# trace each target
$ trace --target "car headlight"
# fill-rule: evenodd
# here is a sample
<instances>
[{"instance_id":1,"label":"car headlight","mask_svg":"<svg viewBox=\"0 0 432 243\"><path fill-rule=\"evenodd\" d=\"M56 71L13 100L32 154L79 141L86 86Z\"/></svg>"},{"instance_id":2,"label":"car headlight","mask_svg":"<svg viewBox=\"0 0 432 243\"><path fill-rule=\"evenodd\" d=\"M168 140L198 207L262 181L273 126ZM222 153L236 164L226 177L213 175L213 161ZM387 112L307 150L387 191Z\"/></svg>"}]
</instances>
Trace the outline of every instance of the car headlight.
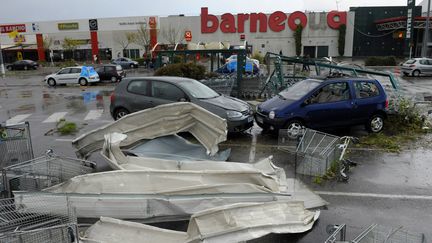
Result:
<instances>
[{"instance_id":1,"label":"car headlight","mask_svg":"<svg viewBox=\"0 0 432 243\"><path fill-rule=\"evenodd\" d=\"M232 119L239 118L242 116L242 113L241 113L237 111L230 110L225 113L227 113L227 117Z\"/></svg>"},{"instance_id":2,"label":"car headlight","mask_svg":"<svg viewBox=\"0 0 432 243\"><path fill-rule=\"evenodd\" d=\"M270 111L269 114L269 119L274 119L275 117L275 112L274 111Z\"/></svg>"}]
</instances>

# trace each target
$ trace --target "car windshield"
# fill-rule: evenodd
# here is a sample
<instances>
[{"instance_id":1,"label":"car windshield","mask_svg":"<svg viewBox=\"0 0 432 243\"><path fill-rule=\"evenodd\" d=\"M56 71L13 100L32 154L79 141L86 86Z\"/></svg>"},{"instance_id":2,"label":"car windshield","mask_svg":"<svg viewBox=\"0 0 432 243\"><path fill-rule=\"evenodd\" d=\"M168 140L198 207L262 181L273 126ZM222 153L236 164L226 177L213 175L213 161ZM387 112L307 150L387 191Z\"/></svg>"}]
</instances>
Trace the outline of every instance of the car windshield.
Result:
<instances>
[{"instance_id":1,"label":"car windshield","mask_svg":"<svg viewBox=\"0 0 432 243\"><path fill-rule=\"evenodd\" d=\"M221 95L219 95L219 94L207 86L195 80L191 80L193 81L187 81L179 82L178 84L183 88L193 97L199 99L206 99L215 98Z\"/></svg>"},{"instance_id":2,"label":"car windshield","mask_svg":"<svg viewBox=\"0 0 432 243\"><path fill-rule=\"evenodd\" d=\"M412 59L407 61L406 60L405 64L413 64L417 61L413 59Z\"/></svg>"},{"instance_id":3,"label":"car windshield","mask_svg":"<svg viewBox=\"0 0 432 243\"><path fill-rule=\"evenodd\" d=\"M288 88L279 93L279 96L283 97L284 99L297 100L303 97L319 85L321 82L317 80L308 79L299 82Z\"/></svg>"}]
</instances>

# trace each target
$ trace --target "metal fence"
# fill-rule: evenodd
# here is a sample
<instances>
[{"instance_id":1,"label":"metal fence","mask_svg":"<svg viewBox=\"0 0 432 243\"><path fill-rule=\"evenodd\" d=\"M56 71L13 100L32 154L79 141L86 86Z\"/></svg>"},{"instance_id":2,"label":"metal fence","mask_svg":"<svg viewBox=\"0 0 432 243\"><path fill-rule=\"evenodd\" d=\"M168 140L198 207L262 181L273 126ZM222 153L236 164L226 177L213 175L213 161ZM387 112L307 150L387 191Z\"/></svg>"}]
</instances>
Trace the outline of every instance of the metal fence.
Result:
<instances>
[{"instance_id":1,"label":"metal fence","mask_svg":"<svg viewBox=\"0 0 432 243\"><path fill-rule=\"evenodd\" d=\"M25 197L19 197L4 199L0 199L0 243L27 243L42 242L55 243L78 242L77 218L74 210L69 204L66 196L57 196L39 195L27 195Z\"/></svg>"},{"instance_id":2,"label":"metal fence","mask_svg":"<svg viewBox=\"0 0 432 243\"><path fill-rule=\"evenodd\" d=\"M8 125L4 126L0 125L0 168L1 168L21 162L33 159L34 157L30 133L30 126L28 122L12 125Z\"/></svg>"},{"instance_id":3,"label":"metal fence","mask_svg":"<svg viewBox=\"0 0 432 243\"><path fill-rule=\"evenodd\" d=\"M95 163L89 161L71 158L63 157L50 153L45 154L47 155L31 160L27 161L7 167L2 170L2 174L5 193L6 194L11 197L11 192L15 190L26 191L39 191L45 188L50 187L63 182L75 176L94 172L96 167Z\"/></svg>"},{"instance_id":4,"label":"metal fence","mask_svg":"<svg viewBox=\"0 0 432 243\"><path fill-rule=\"evenodd\" d=\"M278 147L282 150L295 153L296 165L296 173L299 174L311 176L324 176L333 163L339 162L340 149L338 149L340 142L340 137L306 128L303 130L302 135L295 139L291 138L288 134L288 130L280 129L279 136Z\"/></svg>"}]
</instances>

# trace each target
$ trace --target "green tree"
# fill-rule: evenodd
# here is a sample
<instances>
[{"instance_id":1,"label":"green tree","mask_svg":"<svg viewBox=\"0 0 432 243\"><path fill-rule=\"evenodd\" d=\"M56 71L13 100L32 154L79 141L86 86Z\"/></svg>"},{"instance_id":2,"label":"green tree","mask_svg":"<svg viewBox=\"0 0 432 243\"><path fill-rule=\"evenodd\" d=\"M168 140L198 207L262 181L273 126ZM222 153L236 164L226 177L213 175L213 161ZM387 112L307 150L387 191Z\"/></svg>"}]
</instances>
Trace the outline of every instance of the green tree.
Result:
<instances>
[{"instance_id":1,"label":"green tree","mask_svg":"<svg viewBox=\"0 0 432 243\"><path fill-rule=\"evenodd\" d=\"M80 44L81 43L77 40L66 37L65 37L63 41L63 42L62 46L64 50L72 52L72 57L74 60L74 51Z\"/></svg>"},{"instance_id":2,"label":"green tree","mask_svg":"<svg viewBox=\"0 0 432 243\"><path fill-rule=\"evenodd\" d=\"M344 56L345 46L346 27L346 25L345 24L341 24L338 29L339 29L338 46L338 50L339 56Z\"/></svg>"},{"instance_id":3,"label":"green tree","mask_svg":"<svg viewBox=\"0 0 432 243\"><path fill-rule=\"evenodd\" d=\"M303 28L301 24L298 24L294 33L295 43L295 48L296 56L300 56L301 55L302 47L302 34Z\"/></svg>"},{"instance_id":4,"label":"green tree","mask_svg":"<svg viewBox=\"0 0 432 243\"><path fill-rule=\"evenodd\" d=\"M114 42L120 45L122 49L123 54L125 54L127 47L132 43L136 43L137 37L137 33L133 32L127 32L123 34L125 35L115 35L114 40Z\"/></svg>"}]
</instances>

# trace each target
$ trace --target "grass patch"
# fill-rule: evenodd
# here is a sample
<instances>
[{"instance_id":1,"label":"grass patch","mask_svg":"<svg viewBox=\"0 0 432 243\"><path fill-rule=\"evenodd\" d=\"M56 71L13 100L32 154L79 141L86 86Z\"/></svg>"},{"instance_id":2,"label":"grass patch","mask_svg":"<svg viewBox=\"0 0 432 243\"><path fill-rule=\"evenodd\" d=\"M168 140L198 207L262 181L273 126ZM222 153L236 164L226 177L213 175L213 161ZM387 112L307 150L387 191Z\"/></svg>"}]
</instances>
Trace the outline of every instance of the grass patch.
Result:
<instances>
[{"instance_id":1,"label":"grass patch","mask_svg":"<svg viewBox=\"0 0 432 243\"><path fill-rule=\"evenodd\" d=\"M61 135L68 135L73 134L77 132L77 126L75 123L66 121L65 119L62 119L57 123L56 128L57 126L57 130L60 134Z\"/></svg>"},{"instance_id":2,"label":"grass patch","mask_svg":"<svg viewBox=\"0 0 432 243\"><path fill-rule=\"evenodd\" d=\"M383 149L389 152L400 152L403 145L415 140L423 134L430 131L423 129L425 125L425 119L416 108L413 103L406 99L401 99L397 107L397 113L389 115L388 118L385 122L384 130L380 133L376 134L370 134L367 136L361 137L357 147L362 147L366 146L374 148Z\"/></svg>"}]
</instances>

